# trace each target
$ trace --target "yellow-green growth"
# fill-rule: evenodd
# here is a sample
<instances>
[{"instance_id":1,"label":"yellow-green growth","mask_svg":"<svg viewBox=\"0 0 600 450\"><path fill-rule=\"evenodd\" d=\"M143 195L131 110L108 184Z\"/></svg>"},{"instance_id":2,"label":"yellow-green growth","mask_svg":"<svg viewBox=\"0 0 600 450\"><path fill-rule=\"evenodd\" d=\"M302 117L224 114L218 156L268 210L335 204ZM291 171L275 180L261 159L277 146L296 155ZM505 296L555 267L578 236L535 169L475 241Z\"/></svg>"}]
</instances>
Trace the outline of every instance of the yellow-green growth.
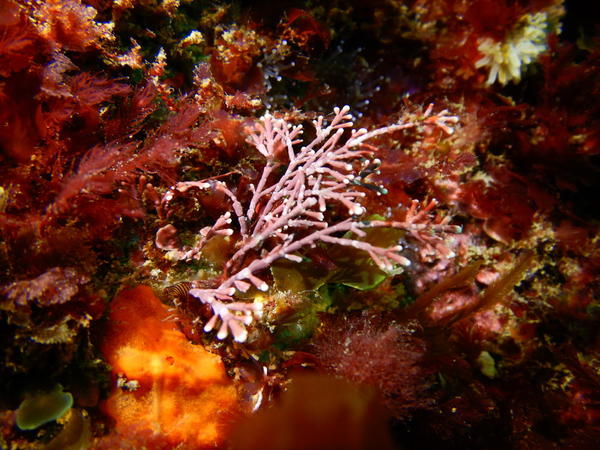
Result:
<instances>
[{"instance_id":1,"label":"yellow-green growth","mask_svg":"<svg viewBox=\"0 0 600 450\"><path fill-rule=\"evenodd\" d=\"M50 391L36 392L27 394L25 398L20 405L16 412L16 424L22 430L33 430L49 422L59 419L70 410L73 404L73 398L70 393L64 392L61 385L57 385Z\"/></svg>"}]
</instances>

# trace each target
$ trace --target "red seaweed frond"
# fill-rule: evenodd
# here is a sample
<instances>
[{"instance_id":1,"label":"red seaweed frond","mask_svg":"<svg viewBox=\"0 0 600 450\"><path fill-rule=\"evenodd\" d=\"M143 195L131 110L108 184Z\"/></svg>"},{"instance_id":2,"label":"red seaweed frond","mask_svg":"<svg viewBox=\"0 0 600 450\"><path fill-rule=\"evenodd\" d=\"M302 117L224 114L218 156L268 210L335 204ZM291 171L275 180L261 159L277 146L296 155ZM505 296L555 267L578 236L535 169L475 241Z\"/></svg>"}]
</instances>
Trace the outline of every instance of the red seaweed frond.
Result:
<instances>
[{"instance_id":1,"label":"red seaweed frond","mask_svg":"<svg viewBox=\"0 0 600 450\"><path fill-rule=\"evenodd\" d=\"M95 22L97 12L93 7L85 5L79 0L47 0L39 3L33 1L30 7L33 23L37 28L41 37L55 50L85 51L91 48L98 48L105 42L114 40L112 33L112 24Z\"/></svg>"},{"instance_id":2,"label":"red seaweed frond","mask_svg":"<svg viewBox=\"0 0 600 450\"><path fill-rule=\"evenodd\" d=\"M122 146L116 144L107 146L97 146L89 150L79 163L76 171L61 184L60 191L52 204L48 207L47 212L51 217L73 209L73 198L82 195L89 197L96 197L112 193L117 183L128 180L131 176L130 172L123 170L122 165L132 156L134 149L133 145Z\"/></svg>"}]
</instances>

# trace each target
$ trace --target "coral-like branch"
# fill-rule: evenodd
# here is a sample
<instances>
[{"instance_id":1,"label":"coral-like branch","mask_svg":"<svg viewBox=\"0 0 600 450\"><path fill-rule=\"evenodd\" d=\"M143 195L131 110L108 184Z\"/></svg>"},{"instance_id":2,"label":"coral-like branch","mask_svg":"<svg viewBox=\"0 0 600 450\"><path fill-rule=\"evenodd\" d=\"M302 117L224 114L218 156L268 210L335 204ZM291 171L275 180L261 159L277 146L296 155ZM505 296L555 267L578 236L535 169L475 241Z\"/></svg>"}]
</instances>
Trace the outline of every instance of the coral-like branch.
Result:
<instances>
[{"instance_id":1,"label":"coral-like branch","mask_svg":"<svg viewBox=\"0 0 600 450\"><path fill-rule=\"evenodd\" d=\"M435 201L419 211L416 202L411 206L404 221L358 220L367 210L358 202L365 194L360 188L364 180L380 162L374 156L375 148L364 143L376 136L422 125L426 133L437 127L447 134L454 132L451 126L459 120L445 110L433 116L431 104L419 121L406 121L373 130L353 129L353 119L347 106L334 109L333 117L328 123L322 115L313 121L315 138L301 147L303 128L267 114L250 130L248 140L267 161L256 185L250 185L249 200L241 202L238 195L222 181L208 180L179 183L164 195L161 205L166 209L173 198L192 188L224 193L237 220L239 234L235 252L225 264L222 277L217 289L206 289L194 283L190 295L211 306L213 314L203 329L210 332L221 322L217 337L223 340L230 332L236 341L243 342L247 337L246 325L261 314L262 306L258 303L234 302L235 291L245 293L252 287L262 291L270 289L268 283L259 274L281 258L297 262L302 261L301 251L320 242L356 248L367 253L378 267L389 272L396 266L406 266L411 263L401 252L403 246L380 247L361 240L366 234L364 228L390 227L405 230L426 246L444 252L441 238L434 233L459 231L456 227L443 222L436 223L428 215ZM173 251L176 258L188 260L197 257L207 240L216 235L234 235L232 214L228 212L217 219L214 225L200 230L200 240L191 248L178 249L175 238L176 230L170 223L157 232L156 245L160 248ZM326 213L337 205L348 211L346 219L333 221Z\"/></svg>"}]
</instances>

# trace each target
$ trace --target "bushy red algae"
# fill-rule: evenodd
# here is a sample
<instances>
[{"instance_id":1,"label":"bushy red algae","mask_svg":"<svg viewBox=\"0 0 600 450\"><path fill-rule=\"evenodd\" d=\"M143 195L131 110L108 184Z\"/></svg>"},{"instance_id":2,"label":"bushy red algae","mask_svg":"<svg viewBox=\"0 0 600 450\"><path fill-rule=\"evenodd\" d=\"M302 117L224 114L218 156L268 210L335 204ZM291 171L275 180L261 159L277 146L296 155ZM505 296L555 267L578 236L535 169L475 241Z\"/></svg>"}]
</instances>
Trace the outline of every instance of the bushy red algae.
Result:
<instances>
[{"instance_id":1,"label":"bushy red algae","mask_svg":"<svg viewBox=\"0 0 600 450\"><path fill-rule=\"evenodd\" d=\"M417 330L406 324L386 323L381 316L372 315L327 317L323 322L322 328L312 342L311 350L326 373L336 375L359 385L375 388L380 394L386 406L397 418L402 419L413 409L422 408L429 403L426 392L428 371L424 368L426 348L425 342L417 336Z\"/></svg>"}]
</instances>

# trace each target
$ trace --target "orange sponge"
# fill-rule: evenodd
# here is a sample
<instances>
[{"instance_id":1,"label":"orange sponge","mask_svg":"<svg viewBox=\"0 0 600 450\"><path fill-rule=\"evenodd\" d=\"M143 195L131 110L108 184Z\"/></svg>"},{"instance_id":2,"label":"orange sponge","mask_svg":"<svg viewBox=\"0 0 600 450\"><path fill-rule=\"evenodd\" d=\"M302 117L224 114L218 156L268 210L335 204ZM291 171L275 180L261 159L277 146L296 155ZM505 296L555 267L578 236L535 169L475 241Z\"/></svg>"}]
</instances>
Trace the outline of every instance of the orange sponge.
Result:
<instances>
[{"instance_id":1,"label":"orange sponge","mask_svg":"<svg viewBox=\"0 0 600 450\"><path fill-rule=\"evenodd\" d=\"M104 412L115 420L117 433L132 440L131 433L153 434L158 442L171 446L198 448L212 448L224 445L228 430L238 411L236 389L226 375L221 359L200 346L189 343L173 322L168 320L169 313L166 308L148 287L143 286L122 291L112 302L108 329L101 348L115 375L126 379L127 390L117 386L103 405Z\"/></svg>"}]
</instances>

